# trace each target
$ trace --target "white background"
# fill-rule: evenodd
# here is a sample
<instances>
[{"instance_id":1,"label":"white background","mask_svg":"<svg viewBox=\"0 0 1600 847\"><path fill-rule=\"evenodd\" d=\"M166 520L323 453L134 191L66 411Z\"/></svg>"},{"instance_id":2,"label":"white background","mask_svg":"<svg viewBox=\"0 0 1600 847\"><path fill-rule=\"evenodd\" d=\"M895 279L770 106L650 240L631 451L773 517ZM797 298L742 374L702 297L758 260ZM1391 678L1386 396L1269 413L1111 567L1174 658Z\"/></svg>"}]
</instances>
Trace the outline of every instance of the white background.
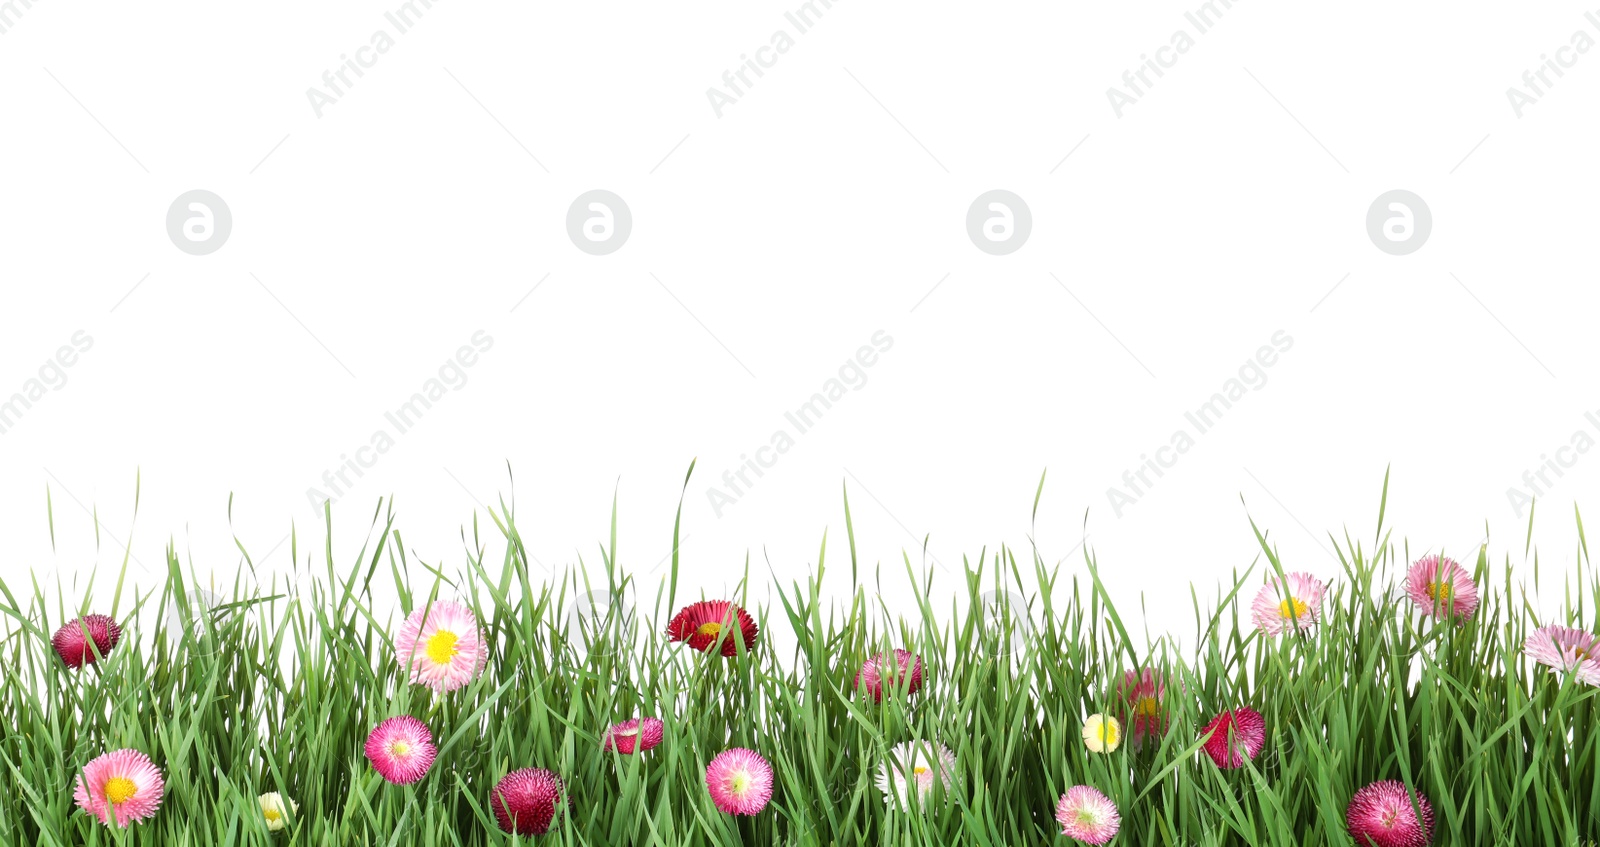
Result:
<instances>
[{"instance_id":1,"label":"white background","mask_svg":"<svg viewBox=\"0 0 1600 847\"><path fill-rule=\"evenodd\" d=\"M687 465L699 458L685 501L684 593L722 593L751 555L755 596L813 564L825 528L831 563L846 563L840 485L848 483L862 560L883 565L890 605L910 611L900 551L922 545L947 568L1005 541L1026 549L1035 483L1049 469L1035 536L1045 556L1079 575L1084 528L1128 617L1144 594L1152 630L1192 631L1187 581L1213 586L1256 556L1247 514L1272 533L1290 567L1335 576L1328 531L1371 541L1384 469L1393 463L1390 520L1413 547L1471 556L1488 525L1493 550L1521 565L1524 528L1506 493L1573 437L1600 406L1594 324L1599 47L1584 56L1518 118L1505 93L1580 30L1600 39L1583 3L1314 5L1238 1L1203 35L1183 16L1200 2L909 4L838 0L801 36L785 16L799 1L633 5L439 1L319 118L306 93L382 29L399 2L110 4L36 0L0 36L5 132L0 133L0 400L19 390L80 329L94 346L0 438L0 577L21 593L31 572L79 603L90 571L120 562L124 543L153 571L172 542L203 578L233 579L242 542L267 574L290 569L288 530L319 552L322 526L306 495L358 448L479 329L494 347L333 506L340 564L352 561L378 497L395 495L407 546L422 561L460 567L462 527L515 484L520 529L544 565L597 564L618 486L622 561L653 595ZM879 329L895 340L867 376L720 518L706 490L763 444ZM1117 516L1107 495L1281 329L1294 346L1148 493ZM1574 563L1573 501L1600 504L1600 450L1580 457L1540 502L1545 585ZM208 257L180 253L164 230L168 205L197 187L224 197L235 221L229 242ZM619 193L633 211L632 238L606 257L578 251L564 227L573 198L596 187ZM1369 204L1396 187L1418 193L1433 210L1431 239L1408 257L1378 251L1364 229ZM964 231L968 205L996 187L1018 193L1032 209L1032 237L1010 256L981 253ZM1105 92L1182 29L1197 43L1119 118ZM718 117L706 92L781 29L796 43ZM56 546L47 531L46 489L54 499Z\"/></svg>"}]
</instances>

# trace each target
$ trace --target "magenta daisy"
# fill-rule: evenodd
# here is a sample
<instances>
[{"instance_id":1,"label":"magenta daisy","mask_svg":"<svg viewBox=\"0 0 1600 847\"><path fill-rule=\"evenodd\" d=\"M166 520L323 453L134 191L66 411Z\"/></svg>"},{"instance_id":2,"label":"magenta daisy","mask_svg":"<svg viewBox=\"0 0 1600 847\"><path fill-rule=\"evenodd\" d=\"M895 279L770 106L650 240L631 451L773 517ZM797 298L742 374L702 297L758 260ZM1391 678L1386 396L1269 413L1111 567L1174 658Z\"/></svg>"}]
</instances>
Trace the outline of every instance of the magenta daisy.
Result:
<instances>
[{"instance_id":1,"label":"magenta daisy","mask_svg":"<svg viewBox=\"0 0 1600 847\"><path fill-rule=\"evenodd\" d=\"M1600 637L1583 630L1560 626L1547 626L1538 629L1525 640L1524 652L1537 662L1562 673L1575 672L1577 680L1593 686L1600 686Z\"/></svg>"},{"instance_id":2,"label":"magenta daisy","mask_svg":"<svg viewBox=\"0 0 1600 847\"><path fill-rule=\"evenodd\" d=\"M104 754L90 761L76 779L74 798L78 806L109 826L113 818L118 828L152 817L160 806L164 792L164 783L161 773L144 753L127 748Z\"/></svg>"},{"instance_id":3,"label":"magenta daisy","mask_svg":"<svg viewBox=\"0 0 1600 847\"><path fill-rule=\"evenodd\" d=\"M510 772L498 782L491 792L491 805L499 826L504 832L522 835L543 835L558 822L564 805L563 796L565 785L560 776L549 770L536 768L525 768Z\"/></svg>"},{"instance_id":4,"label":"magenta daisy","mask_svg":"<svg viewBox=\"0 0 1600 847\"><path fill-rule=\"evenodd\" d=\"M649 717L641 719L634 719L613 725L606 732L602 740L602 749L608 751L614 750L623 754L648 751L660 744L664 736L664 723L656 718Z\"/></svg>"},{"instance_id":5,"label":"magenta daisy","mask_svg":"<svg viewBox=\"0 0 1600 847\"><path fill-rule=\"evenodd\" d=\"M881 703L885 695L894 693L902 685L907 686L907 695L915 694L923 685L923 663L921 658L903 649L895 649L892 654L875 656L866 660L854 678L852 688L859 690L864 685L875 703Z\"/></svg>"},{"instance_id":6,"label":"magenta daisy","mask_svg":"<svg viewBox=\"0 0 1600 847\"><path fill-rule=\"evenodd\" d=\"M399 785L414 783L424 777L431 767L437 753L430 730L423 722L409 715L387 718L373 729L365 744L365 754L375 768L386 781Z\"/></svg>"},{"instance_id":7,"label":"magenta daisy","mask_svg":"<svg viewBox=\"0 0 1600 847\"><path fill-rule=\"evenodd\" d=\"M745 748L732 748L717 754L707 767L705 780L710 794L717 808L726 814L752 816L761 812L771 799L774 787L774 775L770 764L759 754Z\"/></svg>"},{"instance_id":8,"label":"magenta daisy","mask_svg":"<svg viewBox=\"0 0 1600 847\"><path fill-rule=\"evenodd\" d=\"M1319 622L1321 602L1327 585L1307 572L1285 574L1287 581L1280 582L1279 576L1273 575L1261 589L1252 604L1252 619L1259 630L1270 636L1276 636L1290 630L1309 631Z\"/></svg>"},{"instance_id":9,"label":"magenta daisy","mask_svg":"<svg viewBox=\"0 0 1600 847\"><path fill-rule=\"evenodd\" d=\"M720 643L720 655L733 658L737 653L737 646L741 639L747 652L755 649L758 637L758 626L745 610L727 601L701 601L685 607L668 623L667 634L672 642L687 642L694 650L709 653ZM722 631L726 628L732 628L727 634Z\"/></svg>"},{"instance_id":10,"label":"magenta daisy","mask_svg":"<svg viewBox=\"0 0 1600 847\"><path fill-rule=\"evenodd\" d=\"M54 634L51 640L56 653L68 667L74 669L96 662L95 650L102 658L108 655L120 640L121 630L116 621L107 615L91 614L68 622L60 627Z\"/></svg>"},{"instance_id":11,"label":"magenta daisy","mask_svg":"<svg viewBox=\"0 0 1600 847\"><path fill-rule=\"evenodd\" d=\"M1101 791L1086 785L1079 785L1071 788L1059 799L1055 818L1063 827L1062 834L1081 842L1093 845L1105 845L1116 835L1120 827L1120 814L1115 804Z\"/></svg>"},{"instance_id":12,"label":"magenta daisy","mask_svg":"<svg viewBox=\"0 0 1600 847\"><path fill-rule=\"evenodd\" d=\"M1126 707L1123 711L1124 723L1128 725L1131 748L1136 753L1147 739L1157 739L1165 734L1167 720L1162 704L1165 686L1152 669L1146 668L1137 674L1127 671L1117 689Z\"/></svg>"},{"instance_id":13,"label":"magenta daisy","mask_svg":"<svg viewBox=\"0 0 1600 847\"><path fill-rule=\"evenodd\" d=\"M880 768L876 783L892 807L897 799L900 805L909 807L911 793L915 793L919 802L926 802L936 781L948 790L958 782L955 754L947 747L927 741L901 743L892 748Z\"/></svg>"},{"instance_id":14,"label":"magenta daisy","mask_svg":"<svg viewBox=\"0 0 1600 847\"><path fill-rule=\"evenodd\" d=\"M1446 557L1431 555L1420 559L1411 566L1406 576L1405 589L1408 597L1416 605L1436 618L1444 618L1452 612L1462 618L1470 618L1479 604L1478 591L1470 573L1458 563Z\"/></svg>"},{"instance_id":15,"label":"magenta daisy","mask_svg":"<svg viewBox=\"0 0 1600 847\"><path fill-rule=\"evenodd\" d=\"M1348 805L1346 817L1348 830L1358 847L1425 847L1430 844L1433 828L1433 811L1427 798L1419 793L1413 794L1399 781L1378 781L1357 791Z\"/></svg>"},{"instance_id":16,"label":"magenta daisy","mask_svg":"<svg viewBox=\"0 0 1600 847\"><path fill-rule=\"evenodd\" d=\"M402 668L408 670L411 682L432 686L436 691L447 692L460 688L471 682L488 664L487 641L470 608L459 602L445 600L435 602L429 607L416 610L404 621L395 640L395 649Z\"/></svg>"},{"instance_id":17,"label":"magenta daisy","mask_svg":"<svg viewBox=\"0 0 1600 847\"><path fill-rule=\"evenodd\" d=\"M1201 730L1201 737L1205 739L1203 749L1220 768L1229 769L1242 767L1247 760L1254 760L1265 743L1265 725L1263 717L1252 709L1246 707L1221 713Z\"/></svg>"}]
</instances>

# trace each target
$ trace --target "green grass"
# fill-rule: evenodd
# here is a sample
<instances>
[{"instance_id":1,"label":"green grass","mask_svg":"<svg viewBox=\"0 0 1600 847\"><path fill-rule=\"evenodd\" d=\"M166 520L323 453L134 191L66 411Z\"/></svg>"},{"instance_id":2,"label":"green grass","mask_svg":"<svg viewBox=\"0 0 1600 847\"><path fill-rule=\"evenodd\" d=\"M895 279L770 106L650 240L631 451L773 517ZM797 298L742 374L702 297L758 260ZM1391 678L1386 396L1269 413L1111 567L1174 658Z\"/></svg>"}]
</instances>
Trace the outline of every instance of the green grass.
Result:
<instances>
[{"instance_id":1,"label":"green grass","mask_svg":"<svg viewBox=\"0 0 1600 847\"><path fill-rule=\"evenodd\" d=\"M467 532L468 554L458 569L409 560L391 515L380 508L357 561L335 563L331 536L309 551L295 538L292 559L317 577L308 591L277 581L257 587L246 567L225 604L194 614L188 604L196 583L170 548L164 585L133 586L118 572L114 609L47 608L42 587L1 584L0 843L23 845L473 845L529 843L501 835L487 809L489 786L511 768L541 766L567 779L571 816L540 843L575 845L964 845L988 847L1068 844L1052 818L1055 799L1071 784L1093 784L1117 802L1125 823L1114 845L1349 845L1343 810L1354 790L1376 779L1403 779L1433 800L1437 845L1578 845L1600 837L1600 734L1596 690L1531 664L1519 652L1532 626L1564 622L1593 631L1600 592L1582 539L1560 620L1541 620L1512 577L1509 554L1496 564L1486 548L1458 558L1474 572L1485 602L1464 627L1422 621L1392 588L1415 556L1382 525L1368 540L1332 539L1342 564L1281 562L1269 537L1257 531L1262 554L1209 604L1194 590L1195 646L1181 654L1171 639L1132 638L1104 592L1092 550L1067 566L1047 565L1036 550L1005 547L964 558L959 583L940 582L908 556L881 566L858 562L846 501L843 545L825 537L810 578L779 577L779 603L754 610L764 634L756 650L725 661L671 644L660 634L673 611L694 599L678 591L679 558L660 585L642 585L633 639L619 610L575 631L568 625L578 596L635 589L616 555L616 513L601 555L606 584L587 585L582 562L552 585L531 561L508 506ZM495 648L489 670L468 687L441 697L403 680L390 643L392 596L405 611L453 595L473 602ZM126 746L148 752L166 776L167 797L154 820L123 831L107 829L73 807L72 777L92 756ZM1114 685L1124 671L1145 666L1167 675L1172 726L1159 747L1092 755L1078 737L1085 714L1115 711ZM937 739L956 751L962 786L912 810L888 808L872 780L888 746L910 739ZM1263 639L1251 628L1246 606L1269 572L1305 569L1333 583L1314 636ZM441 755L423 782L403 788L382 782L360 753L367 731L384 716L413 713L432 727ZM752 747L774 764L779 784L768 810L751 820L720 815L703 786L704 763L726 746ZM1267 719L1268 745L1248 768L1224 773L1197 751L1197 729L1219 711L1246 704ZM886 647L904 647L924 656L930 681L918 695L873 707L850 688L861 661ZM102 662L72 673L51 652L49 633L79 611L110 612L127 626L123 642ZM606 724L643 713L667 721L667 741L646 756L620 757L598 749ZM300 803L289 832L267 833L254 799L273 790ZM824 570L848 567L854 589L848 602L827 602L818 582ZM883 579L911 581L918 605L889 608L878 596ZM769 578L746 563L743 586ZM778 655L766 632L796 646Z\"/></svg>"}]
</instances>

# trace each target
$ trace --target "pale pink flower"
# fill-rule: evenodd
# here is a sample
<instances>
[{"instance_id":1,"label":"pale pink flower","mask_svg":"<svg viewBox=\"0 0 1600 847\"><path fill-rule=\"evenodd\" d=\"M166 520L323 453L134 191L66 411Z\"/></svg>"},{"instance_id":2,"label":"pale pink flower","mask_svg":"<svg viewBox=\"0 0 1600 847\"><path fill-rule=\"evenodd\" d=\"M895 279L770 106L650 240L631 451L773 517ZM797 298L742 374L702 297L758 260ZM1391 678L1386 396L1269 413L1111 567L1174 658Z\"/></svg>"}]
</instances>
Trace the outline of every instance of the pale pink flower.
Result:
<instances>
[{"instance_id":1,"label":"pale pink flower","mask_svg":"<svg viewBox=\"0 0 1600 847\"><path fill-rule=\"evenodd\" d=\"M1080 785L1071 788L1059 799L1055 818L1063 827L1062 834L1081 842L1093 845L1105 845L1116 835L1120 827L1120 814L1115 804L1105 794L1090 786Z\"/></svg>"},{"instance_id":2,"label":"pale pink flower","mask_svg":"<svg viewBox=\"0 0 1600 847\"><path fill-rule=\"evenodd\" d=\"M1304 632L1313 629L1320 620L1320 607L1327 585L1308 573L1297 572L1286 574L1286 582L1282 582L1275 574L1263 585L1252 604L1252 618L1257 628L1267 635L1274 636L1293 630Z\"/></svg>"},{"instance_id":3,"label":"pale pink flower","mask_svg":"<svg viewBox=\"0 0 1600 847\"><path fill-rule=\"evenodd\" d=\"M1458 563L1449 558L1430 554L1416 561L1408 571L1405 582L1406 594L1413 603L1436 618L1443 618L1453 613L1463 619L1471 617L1479 604L1478 591L1470 573Z\"/></svg>"},{"instance_id":4,"label":"pale pink flower","mask_svg":"<svg viewBox=\"0 0 1600 847\"><path fill-rule=\"evenodd\" d=\"M487 667L488 659L487 640L470 608L456 601L440 600L428 607L415 610L403 623L395 640L395 649L402 668L408 670L410 682L432 686L436 691L448 692L465 686Z\"/></svg>"},{"instance_id":5,"label":"pale pink flower","mask_svg":"<svg viewBox=\"0 0 1600 847\"><path fill-rule=\"evenodd\" d=\"M1523 651L1537 662L1562 673L1575 672L1576 680L1593 686L1600 686L1600 638L1587 631L1561 626L1547 626L1537 630L1526 638Z\"/></svg>"},{"instance_id":6,"label":"pale pink flower","mask_svg":"<svg viewBox=\"0 0 1600 847\"><path fill-rule=\"evenodd\" d=\"M163 799L164 783L161 773L144 753L130 749L121 749L100 756L90 761L76 779L74 797L78 806L108 826L114 817L116 827L122 827L154 816Z\"/></svg>"}]
</instances>

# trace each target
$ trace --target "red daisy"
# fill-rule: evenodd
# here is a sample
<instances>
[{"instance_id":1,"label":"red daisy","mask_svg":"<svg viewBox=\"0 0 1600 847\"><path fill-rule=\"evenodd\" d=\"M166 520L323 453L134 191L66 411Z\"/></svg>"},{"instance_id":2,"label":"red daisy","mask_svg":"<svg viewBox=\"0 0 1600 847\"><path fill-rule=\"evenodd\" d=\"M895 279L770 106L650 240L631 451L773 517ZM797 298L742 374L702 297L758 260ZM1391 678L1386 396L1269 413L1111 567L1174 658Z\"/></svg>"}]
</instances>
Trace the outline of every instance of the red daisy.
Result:
<instances>
[{"instance_id":1,"label":"red daisy","mask_svg":"<svg viewBox=\"0 0 1600 847\"><path fill-rule=\"evenodd\" d=\"M1256 711L1246 707L1221 713L1202 729L1201 736L1205 739L1204 750L1220 768L1229 769L1242 767L1247 760L1253 760L1263 747L1265 739L1265 725L1263 717Z\"/></svg>"},{"instance_id":2,"label":"red daisy","mask_svg":"<svg viewBox=\"0 0 1600 847\"><path fill-rule=\"evenodd\" d=\"M95 650L102 658L108 655L120 640L121 630L113 618L104 615L92 614L68 622L59 628L52 637L52 645L64 663L72 669L96 662Z\"/></svg>"},{"instance_id":3,"label":"red daisy","mask_svg":"<svg viewBox=\"0 0 1600 847\"><path fill-rule=\"evenodd\" d=\"M885 695L898 689L901 684L908 684L907 695L914 694L921 688L923 681L923 664L921 658L903 649L895 649L892 654L885 654L869 658L857 673L851 687L858 690L864 685L875 703L881 703ZM907 683L901 683L908 678Z\"/></svg>"},{"instance_id":4,"label":"red daisy","mask_svg":"<svg viewBox=\"0 0 1600 847\"><path fill-rule=\"evenodd\" d=\"M721 641L720 655L733 658L738 651L736 642L741 641L747 651L753 650L757 644L758 626L746 611L729 601L701 601L685 607L668 623L667 634L672 641L687 642L693 649L709 653ZM737 631L724 633L724 629L735 624Z\"/></svg>"},{"instance_id":5,"label":"red daisy","mask_svg":"<svg viewBox=\"0 0 1600 847\"><path fill-rule=\"evenodd\" d=\"M563 803L564 782L556 773L545 769L525 768L510 772L497 783L491 793L491 806L500 827L504 832L522 835L542 835L558 822Z\"/></svg>"},{"instance_id":6,"label":"red daisy","mask_svg":"<svg viewBox=\"0 0 1600 847\"><path fill-rule=\"evenodd\" d=\"M1377 781L1356 792L1347 808L1347 828L1359 847L1426 847L1431 841L1434 821L1431 805L1423 795L1409 791L1400 781Z\"/></svg>"},{"instance_id":7,"label":"red daisy","mask_svg":"<svg viewBox=\"0 0 1600 847\"><path fill-rule=\"evenodd\" d=\"M641 719L634 719L613 725L605 733L602 740L602 749L606 751L614 750L623 754L632 754L638 751L648 751L660 744L664 737L664 723L657 718L648 717Z\"/></svg>"}]
</instances>

